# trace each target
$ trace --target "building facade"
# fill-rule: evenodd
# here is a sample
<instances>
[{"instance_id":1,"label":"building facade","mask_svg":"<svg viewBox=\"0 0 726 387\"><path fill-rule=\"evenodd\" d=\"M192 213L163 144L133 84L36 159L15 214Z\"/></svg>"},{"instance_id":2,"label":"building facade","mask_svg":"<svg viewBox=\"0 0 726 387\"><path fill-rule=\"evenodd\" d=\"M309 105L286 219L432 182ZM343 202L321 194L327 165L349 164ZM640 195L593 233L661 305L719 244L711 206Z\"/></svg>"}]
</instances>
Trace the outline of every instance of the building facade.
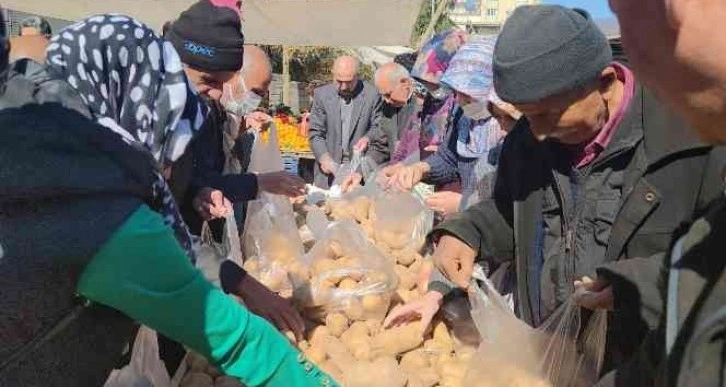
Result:
<instances>
[{"instance_id":1,"label":"building facade","mask_svg":"<svg viewBox=\"0 0 726 387\"><path fill-rule=\"evenodd\" d=\"M542 0L454 0L453 4L448 13L449 18L460 27L465 28L471 33L487 35L498 33L506 20L516 7L524 5L539 4Z\"/></svg>"}]
</instances>

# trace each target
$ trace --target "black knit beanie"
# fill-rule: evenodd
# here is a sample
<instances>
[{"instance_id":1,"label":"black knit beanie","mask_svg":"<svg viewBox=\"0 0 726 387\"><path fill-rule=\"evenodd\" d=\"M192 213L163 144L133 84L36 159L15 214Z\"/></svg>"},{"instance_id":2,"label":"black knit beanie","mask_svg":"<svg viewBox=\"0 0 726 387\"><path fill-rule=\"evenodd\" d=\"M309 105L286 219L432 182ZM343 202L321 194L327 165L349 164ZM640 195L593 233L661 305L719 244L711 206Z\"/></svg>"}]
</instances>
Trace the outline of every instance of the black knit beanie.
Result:
<instances>
[{"instance_id":1,"label":"black knit beanie","mask_svg":"<svg viewBox=\"0 0 726 387\"><path fill-rule=\"evenodd\" d=\"M500 98L510 103L521 104L538 102L548 97L579 88L596 79L612 61L612 53L606 37L594 23L587 12L579 9L571 9L555 5L518 6L503 27L496 45L494 55L494 80L495 88Z\"/></svg>"},{"instance_id":2,"label":"black knit beanie","mask_svg":"<svg viewBox=\"0 0 726 387\"><path fill-rule=\"evenodd\" d=\"M174 45L184 63L194 68L205 71L239 71L243 63L244 41L239 14L228 8L214 6L209 0L201 0L193 5L178 18L169 29L165 37Z\"/></svg>"}]
</instances>

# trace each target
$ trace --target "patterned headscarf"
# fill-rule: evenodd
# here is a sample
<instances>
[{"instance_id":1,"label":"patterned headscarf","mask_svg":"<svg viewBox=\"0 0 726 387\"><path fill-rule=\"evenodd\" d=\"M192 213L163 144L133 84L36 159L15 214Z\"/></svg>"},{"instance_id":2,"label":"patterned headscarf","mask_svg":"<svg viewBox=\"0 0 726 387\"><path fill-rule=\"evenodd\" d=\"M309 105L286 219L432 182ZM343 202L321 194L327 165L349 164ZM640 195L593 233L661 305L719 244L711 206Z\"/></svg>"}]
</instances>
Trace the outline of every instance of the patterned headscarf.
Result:
<instances>
[{"instance_id":1,"label":"patterned headscarf","mask_svg":"<svg viewBox=\"0 0 726 387\"><path fill-rule=\"evenodd\" d=\"M456 52L440 82L445 85L454 90L466 94L476 100L482 102L486 102L493 86L493 64L494 48L497 38L496 34L495 36L474 36Z\"/></svg>"},{"instance_id":2,"label":"patterned headscarf","mask_svg":"<svg viewBox=\"0 0 726 387\"><path fill-rule=\"evenodd\" d=\"M434 84L438 84L448 67L451 60L460 47L467 41L467 34L461 30L452 29L438 33L420 49L419 54L411 72L412 77L424 81Z\"/></svg>"},{"instance_id":3,"label":"patterned headscarf","mask_svg":"<svg viewBox=\"0 0 726 387\"><path fill-rule=\"evenodd\" d=\"M164 216L165 223L173 228L177 238L184 249L193 258L191 236L181 217L168 185L160 172L161 167L170 165L179 158L204 122L205 111L203 106L187 80L180 58L171 43L164 41L152 30L138 21L124 15L97 15L79 22L64 29L52 39L47 51L47 64L51 73L55 76L65 80L76 90L97 122L117 135L124 141L133 146L142 144L159 164L152 189L153 195L152 208Z\"/></svg>"}]
</instances>

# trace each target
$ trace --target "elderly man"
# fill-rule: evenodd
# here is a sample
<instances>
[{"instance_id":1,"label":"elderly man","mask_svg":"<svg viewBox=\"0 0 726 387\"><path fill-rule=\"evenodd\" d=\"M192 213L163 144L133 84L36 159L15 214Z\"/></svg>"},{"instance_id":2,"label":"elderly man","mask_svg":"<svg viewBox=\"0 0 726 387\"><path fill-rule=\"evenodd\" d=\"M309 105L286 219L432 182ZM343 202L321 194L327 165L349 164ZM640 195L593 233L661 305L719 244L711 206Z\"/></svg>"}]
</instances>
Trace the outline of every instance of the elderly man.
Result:
<instances>
[{"instance_id":1,"label":"elderly man","mask_svg":"<svg viewBox=\"0 0 726 387\"><path fill-rule=\"evenodd\" d=\"M608 333L608 368L624 363L633 353L646 333L656 325L661 313L661 303L629 297L623 290L635 285L646 295L656 291L660 260L669 247L669 233L720 194L720 170L724 153L704 145L675 117L638 83L631 71L613 61L607 40L584 11L549 5L519 7L505 23L495 49L495 87L502 99L513 104L524 116L506 138L498 167L493 199L483 201L437 226L429 237L437 243L433 261L443 275L434 278L424 299L407 307L408 315L430 315L453 285L468 289L476 257L489 260L492 265L513 260L516 272L516 301L519 317L538 327L573 294L573 282L585 276L600 278L590 290L614 311Z\"/></svg>"},{"instance_id":2,"label":"elderly man","mask_svg":"<svg viewBox=\"0 0 726 387\"><path fill-rule=\"evenodd\" d=\"M382 118L381 127L388 140L389 152L392 154L395 150L401 128L416 110L416 106L423 103L414 94L414 81L409 72L405 67L397 63L393 62L384 64L376 71L374 81L379 93L385 102L382 108Z\"/></svg>"},{"instance_id":3,"label":"elderly man","mask_svg":"<svg viewBox=\"0 0 726 387\"><path fill-rule=\"evenodd\" d=\"M316 89L310 119L309 141L316 158L315 185L325 189L329 188L333 181L338 166L352 159L354 150L363 151L374 141L385 141L385 136L380 128L381 114L381 99L373 85L358 78L359 61L351 56L341 56L335 62L332 70L334 82ZM386 161L386 154L370 152L375 162L379 164Z\"/></svg>"},{"instance_id":4,"label":"elderly man","mask_svg":"<svg viewBox=\"0 0 726 387\"><path fill-rule=\"evenodd\" d=\"M52 32L51 27L47 20L37 17L31 17L22 21L21 26L20 36L10 38L10 47L11 45L10 58L10 62L25 58L30 59L41 64L45 62L45 52Z\"/></svg>"},{"instance_id":5,"label":"elderly man","mask_svg":"<svg viewBox=\"0 0 726 387\"><path fill-rule=\"evenodd\" d=\"M726 216L726 199L722 192L702 217L674 235L671 251L663 262L670 270L667 280L663 279L661 290L668 289L662 296L665 312L656 335L644 345L642 355L627 368L619 370L601 383L628 386L662 385L673 386L723 386L726 367L724 327L726 323L724 311L726 303L726 278L724 252L726 248L726 231L724 227ZM638 76L675 110L684 115L706 143L726 145L726 61L723 57L726 39L722 22L726 16L726 2L715 0L688 1L644 0L637 1L611 0L610 5L620 21L623 42L628 56ZM639 287L631 284L625 296L635 299L656 296L660 293L639 293ZM668 127L664 127L661 136L669 136ZM702 169L692 173L704 173Z\"/></svg>"}]
</instances>

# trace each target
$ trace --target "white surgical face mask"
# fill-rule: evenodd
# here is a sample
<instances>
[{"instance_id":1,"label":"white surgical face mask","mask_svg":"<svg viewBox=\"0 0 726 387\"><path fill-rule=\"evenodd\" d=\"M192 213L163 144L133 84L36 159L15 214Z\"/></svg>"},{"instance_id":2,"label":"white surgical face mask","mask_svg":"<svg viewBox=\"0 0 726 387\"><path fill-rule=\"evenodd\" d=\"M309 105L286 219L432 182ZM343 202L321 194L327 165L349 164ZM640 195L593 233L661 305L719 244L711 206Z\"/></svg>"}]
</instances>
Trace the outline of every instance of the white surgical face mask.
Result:
<instances>
[{"instance_id":1,"label":"white surgical face mask","mask_svg":"<svg viewBox=\"0 0 726 387\"><path fill-rule=\"evenodd\" d=\"M245 91L242 96L242 98L236 98L232 90L232 86L228 84L224 84L224 106L226 111L236 116L243 117L255 111L260 105L263 98L246 87L243 77L239 77L240 81L239 86Z\"/></svg>"},{"instance_id":2,"label":"white surgical face mask","mask_svg":"<svg viewBox=\"0 0 726 387\"><path fill-rule=\"evenodd\" d=\"M473 102L468 104L461 107L464 115L468 118L474 120L479 120L484 119L490 116L490 115L487 109L487 103L483 102Z\"/></svg>"},{"instance_id":3,"label":"white surgical face mask","mask_svg":"<svg viewBox=\"0 0 726 387\"><path fill-rule=\"evenodd\" d=\"M433 91L428 91L432 98L433 98L440 101L445 99L449 97L451 93L451 91L447 88L443 87L439 87L439 88Z\"/></svg>"}]
</instances>

